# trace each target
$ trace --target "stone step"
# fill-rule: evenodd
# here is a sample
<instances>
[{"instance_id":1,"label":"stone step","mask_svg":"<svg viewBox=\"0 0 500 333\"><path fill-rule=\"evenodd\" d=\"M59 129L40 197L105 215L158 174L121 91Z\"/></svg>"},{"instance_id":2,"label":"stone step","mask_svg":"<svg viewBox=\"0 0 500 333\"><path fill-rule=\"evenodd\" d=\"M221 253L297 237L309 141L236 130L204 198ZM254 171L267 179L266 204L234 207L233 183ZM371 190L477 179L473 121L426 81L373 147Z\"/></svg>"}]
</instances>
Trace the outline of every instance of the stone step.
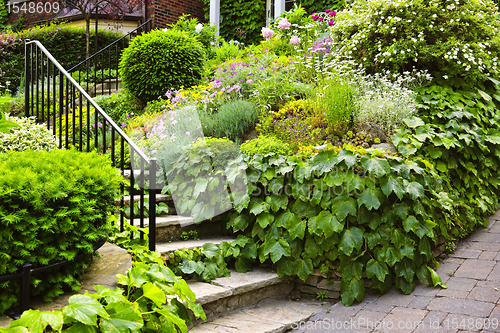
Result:
<instances>
[{"instance_id":1,"label":"stone step","mask_svg":"<svg viewBox=\"0 0 500 333\"><path fill-rule=\"evenodd\" d=\"M161 202L168 203L172 203L173 205L173 200L171 196L167 194L156 194L156 201L157 203ZM129 206L130 202L131 196L124 196L123 198L124 200L124 204ZM140 195L134 195L134 201L135 203L140 202ZM115 205L119 206L121 201L118 197L118 199L115 199ZM145 199L149 200L149 195L144 195Z\"/></svg>"},{"instance_id":2,"label":"stone step","mask_svg":"<svg viewBox=\"0 0 500 333\"><path fill-rule=\"evenodd\" d=\"M156 235L157 243L162 243L180 240L183 232L195 231L198 233L198 237L202 238L206 238L210 236L220 235L222 232L222 225L219 217L215 217L214 219L204 221L196 224L191 217L175 215L167 215L165 216L156 216ZM135 218L133 224L140 227L140 218ZM149 227L149 218L144 218L144 227Z\"/></svg>"},{"instance_id":3,"label":"stone step","mask_svg":"<svg viewBox=\"0 0 500 333\"><path fill-rule=\"evenodd\" d=\"M248 332L271 333L281 333L297 327L304 323L310 318L323 310L325 308L319 304L304 300L297 301L279 300L265 302L254 307L238 310L221 317L205 323L199 323L189 330L192 333L237 333Z\"/></svg>"},{"instance_id":4,"label":"stone step","mask_svg":"<svg viewBox=\"0 0 500 333\"><path fill-rule=\"evenodd\" d=\"M191 280L186 281L196 296L196 303L202 305L207 315L207 320L211 320L233 311L239 310L246 307L251 307L267 301L285 298L294 288L294 283L278 277L276 273L270 269L262 268L254 268L253 272L239 273L235 271L231 271L231 276L218 278L208 283ZM201 320L194 325L201 324Z\"/></svg>"},{"instance_id":5,"label":"stone step","mask_svg":"<svg viewBox=\"0 0 500 333\"><path fill-rule=\"evenodd\" d=\"M132 174L132 170L128 169L124 170L124 178L126 179L130 179ZM134 168L133 173L136 178L137 179L141 174L141 170L139 169L135 169ZM145 176L147 180L147 178L149 174L149 170L145 170L144 172L144 176Z\"/></svg>"},{"instance_id":6,"label":"stone step","mask_svg":"<svg viewBox=\"0 0 500 333\"><path fill-rule=\"evenodd\" d=\"M206 243L212 243L218 245L225 241L231 242L237 239L235 238L221 236L219 237L212 237L203 239L182 241L176 241L165 243L158 243L156 246L156 251L162 254L172 253L176 250L185 249L183 248L190 249L201 247Z\"/></svg>"}]
</instances>

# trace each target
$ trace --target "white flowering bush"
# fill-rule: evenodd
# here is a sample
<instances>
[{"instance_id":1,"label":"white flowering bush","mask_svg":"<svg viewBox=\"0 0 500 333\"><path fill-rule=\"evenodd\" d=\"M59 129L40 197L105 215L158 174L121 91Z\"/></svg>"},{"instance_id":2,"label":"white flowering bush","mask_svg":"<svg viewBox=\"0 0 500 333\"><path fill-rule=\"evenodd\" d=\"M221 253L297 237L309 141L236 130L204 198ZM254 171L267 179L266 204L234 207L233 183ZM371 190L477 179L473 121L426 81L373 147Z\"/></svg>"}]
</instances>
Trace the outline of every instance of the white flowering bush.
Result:
<instances>
[{"instance_id":1,"label":"white flowering bush","mask_svg":"<svg viewBox=\"0 0 500 333\"><path fill-rule=\"evenodd\" d=\"M10 133L0 133L0 153L10 151L41 150L49 151L57 148L57 143L56 139L48 129L44 125L36 124L34 117L26 118L7 117L7 120L17 123L20 127L11 128Z\"/></svg>"},{"instance_id":2,"label":"white flowering bush","mask_svg":"<svg viewBox=\"0 0 500 333\"><path fill-rule=\"evenodd\" d=\"M336 14L336 23L329 29L336 45L332 49L346 59L353 59L367 69L368 73L380 72L385 69L400 73L417 69L427 69L435 77L447 76L451 78L462 77L468 82L482 81L489 74L498 72L498 59L500 51L500 22L497 18L497 6L490 0L403 0L388 1L384 0L356 1L348 10Z\"/></svg>"},{"instance_id":3,"label":"white flowering bush","mask_svg":"<svg viewBox=\"0 0 500 333\"><path fill-rule=\"evenodd\" d=\"M378 74L361 76L357 77L351 85L355 87L356 91L354 99L356 105L353 120L354 126L358 126L367 121L377 123L386 133L392 133L403 125L403 119L412 117L417 114L417 105L414 91L406 87L407 82L401 75L397 80L392 80L386 75Z\"/></svg>"}]
</instances>

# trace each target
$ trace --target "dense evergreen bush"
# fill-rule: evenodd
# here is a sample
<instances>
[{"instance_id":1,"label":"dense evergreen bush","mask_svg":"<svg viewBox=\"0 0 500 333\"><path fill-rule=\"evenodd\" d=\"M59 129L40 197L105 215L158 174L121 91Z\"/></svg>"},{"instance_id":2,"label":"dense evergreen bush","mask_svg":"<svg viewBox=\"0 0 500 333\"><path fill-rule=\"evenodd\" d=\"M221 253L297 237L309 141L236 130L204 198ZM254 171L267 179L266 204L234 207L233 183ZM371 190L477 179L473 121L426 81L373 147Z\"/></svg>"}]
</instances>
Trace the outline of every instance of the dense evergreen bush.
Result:
<instances>
[{"instance_id":1,"label":"dense evergreen bush","mask_svg":"<svg viewBox=\"0 0 500 333\"><path fill-rule=\"evenodd\" d=\"M125 87L144 104L164 94L171 88L179 89L182 85L189 87L197 84L201 79L204 72L204 51L202 45L193 37L184 32L172 29L167 31L155 30L132 39L129 47L124 50L120 62L119 72Z\"/></svg>"},{"instance_id":2,"label":"dense evergreen bush","mask_svg":"<svg viewBox=\"0 0 500 333\"><path fill-rule=\"evenodd\" d=\"M64 68L68 69L85 59L86 47L86 35L85 28L71 27L64 27L54 24L45 26L39 26L16 33L12 33L0 34L0 68L0 85L8 83L9 90L13 92L18 89L24 69L24 57L25 49L24 45L25 39L36 40L40 41L55 58ZM105 30L99 30L98 35L98 44L101 48L107 45L121 37L122 35ZM91 49L94 49L94 32L91 30ZM114 68L116 64L106 64L106 66L113 65Z\"/></svg>"},{"instance_id":3,"label":"dense evergreen bush","mask_svg":"<svg viewBox=\"0 0 500 333\"><path fill-rule=\"evenodd\" d=\"M81 253L91 254L93 244L101 238L107 236L107 215L114 207L113 202L121 181L115 169L110 166L107 158L93 153L83 153L66 150L55 150L50 152L40 151L12 152L0 153L0 274L13 273L17 272L23 264L28 262L37 267L65 260L71 260ZM79 286L78 278L83 274L84 262L75 263L31 277L32 295L43 295L46 302L63 293L63 288L68 287L77 290ZM18 302L19 281L13 280L0 284L0 314Z\"/></svg>"}]
</instances>

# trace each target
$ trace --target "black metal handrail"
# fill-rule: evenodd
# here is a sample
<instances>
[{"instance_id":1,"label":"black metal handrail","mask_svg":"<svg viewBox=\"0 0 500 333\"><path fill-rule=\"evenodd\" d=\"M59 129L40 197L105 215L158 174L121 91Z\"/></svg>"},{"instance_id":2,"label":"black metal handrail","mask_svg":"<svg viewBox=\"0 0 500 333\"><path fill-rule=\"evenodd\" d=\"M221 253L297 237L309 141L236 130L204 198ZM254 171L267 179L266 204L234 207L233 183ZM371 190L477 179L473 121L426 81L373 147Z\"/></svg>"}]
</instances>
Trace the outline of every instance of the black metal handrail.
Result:
<instances>
[{"instance_id":1,"label":"black metal handrail","mask_svg":"<svg viewBox=\"0 0 500 333\"><path fill-rule=\"evenodd\" d=\"M149 32L152 27L152 20L150 19L132 31L82 61L68 70L68 73L73 73L78 71L78 75L75 75L79 85L83 85L86 92L93 96L110 94L114 91L119 89L118 65L122 50L128 46L129 39L145 32ZM97 78L100 73L101 81ZM89 75L93 78L89 81ZM101 78L107 77L106 80Z\"/></svg>"},{"instance_id":2,"label":"black metal handrail","mask_svg":"<svg viewBox=\"0 0 500 333\"><path fill-rule=\"evenodd\" d=\"M52 131L59 143L59 148L75 148L81 151L96 151L110 156L113 165L120 169L121 174L125 176L125 165L131 169L130 182L127 187L130 198L130 214L128 223L133 225L135 218L134 209L135 203L134 196L138 194L139 219L138 224L141 228L145 227L145 214L149 211L149 249L155 252L156 234L156 159L147 157L143 152L101 108L58 62L39 41L25 40L25 112L27 116L35 116L39 122L45 122L48 129ZM124 213L125 203L125 185L122 183L120 191L120 230L124 230L125 217ZM146 189L149 195L149 207L146 207L145 196ZM126 159L126 151L129 155L130 163ZM140 237L145 237L141 232Z\"/></svg>"},{"instance_id":3,"label":"black metal handrail","mask_svg":"<svg viewBox=\"0 0 500 333\"><path fill-rule=\"evenodd\" d=\"M30 263L25 263L23 264L21 272L12 274L8 274L0 275L0 282L12 280L17 279L22 279L20 291L20 305L17 312L8 313L10 314L8 315L15 319L19 319L20 315L25 311L29 309L30 299L30 292L31 288L30 283L30 279L31 275L39 273L48 270L63 266L80 260L89 255L87 254L83 253L70 260L65 260L61 261L51 264L39 267L33 268L33 265ZM106 242L106 238L101 238L93 247L93 252L97 251Z\"/></svg>"}]
</instances>

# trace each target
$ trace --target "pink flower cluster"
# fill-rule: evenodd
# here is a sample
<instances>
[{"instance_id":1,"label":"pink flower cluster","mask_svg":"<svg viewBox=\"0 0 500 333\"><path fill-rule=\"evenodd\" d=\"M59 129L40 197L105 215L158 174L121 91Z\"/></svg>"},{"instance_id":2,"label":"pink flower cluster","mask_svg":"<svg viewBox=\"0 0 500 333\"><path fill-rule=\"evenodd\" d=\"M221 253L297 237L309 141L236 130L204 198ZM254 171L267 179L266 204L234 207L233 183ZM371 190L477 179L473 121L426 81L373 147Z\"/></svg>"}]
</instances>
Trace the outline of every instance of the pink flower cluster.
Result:
<instances>
[{"instance_id":1,"label":"pink flower cluster","mask_svg":"<svg viewBox=\"0 0 500 333\"><path fill-rule=\"evenodd\" d=\"M313 12L311 15L311 19L313 19L315 21L323 22L327 22L327 24L331 26L335 23L334 16L336 16L336 12L331 10L332 9L326 9L324 13L319 13Z\"/></svg>"},{"instance_id":2,"label":"pink flower cluster","mask_svg":"<svg viewBox=\"0 0 500 333\"><path fill-rule=\"evenodd\" d=\"M278 28L281 30L289 29L291 27L291 23L286 19L288 18L283 18L283 20L282 18L278 24Z\"/></svg>"},{"instance_id":3,"label":"pink flower cluster","mask_svg":"<svg viewBox=\"0 0 500 333\"><path fill-rule=\"evenodd\" d=\"M263 37L267 40L271 38L272 38L273 34L274 34L273 30L269 29L271 28L263 27L262 29L262 33Z\"/></svg>"}]
</instances>

